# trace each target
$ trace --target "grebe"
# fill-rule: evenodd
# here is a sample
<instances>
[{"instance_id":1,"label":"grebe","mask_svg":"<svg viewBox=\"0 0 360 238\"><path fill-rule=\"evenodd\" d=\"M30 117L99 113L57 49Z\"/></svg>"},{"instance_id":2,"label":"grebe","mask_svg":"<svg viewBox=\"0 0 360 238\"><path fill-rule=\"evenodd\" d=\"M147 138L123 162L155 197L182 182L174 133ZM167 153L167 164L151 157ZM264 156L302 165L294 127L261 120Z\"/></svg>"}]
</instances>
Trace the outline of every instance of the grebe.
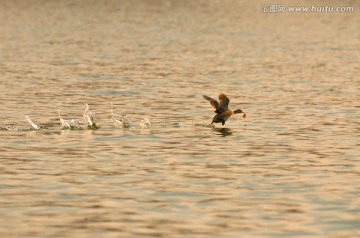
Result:
<instances>
[{"instance_id":1,"label":"grebe","mask_svg":"<svg viewBox=\"0 0 360 238\"><path fill-rule=\"evenodd\" d=\"M243 118L245 118L247 114L240 109L238 109L233 111L229 109L228 108L229 103L230 101L228 97L222 93L220 93L219 98L219 102L214 99L209 97L203 94L203 98L209 101L211 105L215 110L216 115L214 117L211 124L215 123L219 123L221 122L223 126L227 120L232 116L235 114L239 113L243 113Z\"/></svg>"}]
</instances>

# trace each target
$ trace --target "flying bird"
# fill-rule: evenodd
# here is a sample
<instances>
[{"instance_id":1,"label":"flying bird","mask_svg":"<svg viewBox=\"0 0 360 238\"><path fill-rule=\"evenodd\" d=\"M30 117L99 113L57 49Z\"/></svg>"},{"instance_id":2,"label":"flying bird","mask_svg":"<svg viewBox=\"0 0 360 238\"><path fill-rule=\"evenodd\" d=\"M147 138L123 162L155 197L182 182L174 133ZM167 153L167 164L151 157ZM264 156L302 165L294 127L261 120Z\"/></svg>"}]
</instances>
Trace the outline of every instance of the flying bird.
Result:
<instances>
[{"instance_id":1,"label":"flying bird","mask_svg":"<svg viewBox=\"0 0 360 238\"><path fill-rule=\"evenodd\" d=\"M211 105L215 110L216 115L214 117L211 124L215 123L219 123L221 122L223 126L227 120L235 114L242 113L243 113L243 118L245 118L247 114L240 109L238 109L233 111L229 109L228 108L229 103L230 101L228 97L222 93L220 93L219 98L219 102L216 100L205 95L203 95L203 98L209 101Z\"/></svg>"}]
</instances>

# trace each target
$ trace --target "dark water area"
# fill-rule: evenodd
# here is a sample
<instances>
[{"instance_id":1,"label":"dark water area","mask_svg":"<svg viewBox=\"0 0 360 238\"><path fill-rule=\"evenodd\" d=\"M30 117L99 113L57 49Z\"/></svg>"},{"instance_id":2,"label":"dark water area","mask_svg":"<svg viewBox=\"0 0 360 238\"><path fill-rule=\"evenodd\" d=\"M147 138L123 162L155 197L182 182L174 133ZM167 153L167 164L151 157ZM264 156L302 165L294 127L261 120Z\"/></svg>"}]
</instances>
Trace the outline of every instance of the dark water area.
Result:
<instances>
[{"instance_id":1,"label":"dark water area","mask_svg":"<svg viewBox=\"0 0 360 238\"><path fill-rule=\"evenodd\" d=\"M360 83L359 79L360 67L360 6L357 1L283 1L287 5L305 5L354 6L354 12L262 13L262 5L274 3L251 1L87 1L83 0L69 1L0 1L0 100L0 237L334 237L360 237ZM214 114L209 103L201 97L205 94L216 99L221 91L230 98L230 110L240 108L247 113L246 119L237 114L224 124L209 125ZM92 118L100 128L89 130L83 116ZM63 128L62 123L78 123L75 129Z\"/></svg>"}]
</instances>

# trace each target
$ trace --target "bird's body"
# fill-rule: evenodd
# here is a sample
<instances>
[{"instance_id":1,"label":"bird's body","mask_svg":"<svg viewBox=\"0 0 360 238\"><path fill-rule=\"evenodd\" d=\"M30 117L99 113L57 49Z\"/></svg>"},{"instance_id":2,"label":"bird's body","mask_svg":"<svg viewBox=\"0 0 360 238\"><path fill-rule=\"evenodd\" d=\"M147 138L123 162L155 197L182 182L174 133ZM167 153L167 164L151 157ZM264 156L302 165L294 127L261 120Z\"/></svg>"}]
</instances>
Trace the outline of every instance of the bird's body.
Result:
<instances>
[{"instance_id":1,"label":"bird's body","mask_svg":"<svg viewBox=\"0 0 360 238\"><path fill-rule=\"evenodd\" d=\"M230 118L235 114L240 113L244 113L243 117L245 118L247 114L240 109L233 111L227 108L230 101L228 97L222 93L220 93L219 98L219 102L216 100L209 97L205 95L203 95L204 99L208 100L209 101L211 105L215 110L216 115L214 117L211 124L214 123L222 123L222 125L224 125L226 121Z\"/></svg>"}]
</instances>

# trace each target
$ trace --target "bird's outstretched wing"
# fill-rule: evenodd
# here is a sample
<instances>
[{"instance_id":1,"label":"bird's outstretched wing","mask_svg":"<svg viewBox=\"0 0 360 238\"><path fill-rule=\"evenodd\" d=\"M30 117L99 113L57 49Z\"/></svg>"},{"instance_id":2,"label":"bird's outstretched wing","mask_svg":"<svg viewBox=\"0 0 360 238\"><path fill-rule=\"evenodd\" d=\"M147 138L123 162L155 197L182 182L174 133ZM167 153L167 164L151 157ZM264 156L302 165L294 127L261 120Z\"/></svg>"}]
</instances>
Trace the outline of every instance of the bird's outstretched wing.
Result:
<instances>
[{"instance_id":1,"label":"bird's outstretched wing","mask_svg":"<svg viewBox=\"0 0 360 238\"><path fill-rule=\"evenodd\" d=\"M215 110L215 112L218 110L219 106L218 100L217 102L216 100L205 95L203 95L203 98L209 101L211 105Z\"/></svg>"},{"instance_id":2,"label":"bird's outstretched wing","mask_svg":"<svg viewBox=\"0 0 360 238\"><path fill-rule=\"evenodd\" d=\"M220 93L219 98L220 104L218 110L220 112L226 111L228 110L228 106L230 101L228 97L222 93Z\"/></svg>"}]
</instances>

